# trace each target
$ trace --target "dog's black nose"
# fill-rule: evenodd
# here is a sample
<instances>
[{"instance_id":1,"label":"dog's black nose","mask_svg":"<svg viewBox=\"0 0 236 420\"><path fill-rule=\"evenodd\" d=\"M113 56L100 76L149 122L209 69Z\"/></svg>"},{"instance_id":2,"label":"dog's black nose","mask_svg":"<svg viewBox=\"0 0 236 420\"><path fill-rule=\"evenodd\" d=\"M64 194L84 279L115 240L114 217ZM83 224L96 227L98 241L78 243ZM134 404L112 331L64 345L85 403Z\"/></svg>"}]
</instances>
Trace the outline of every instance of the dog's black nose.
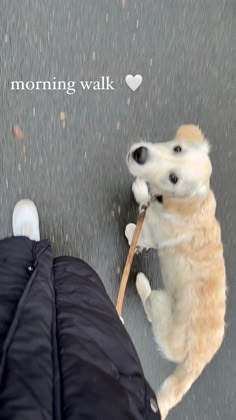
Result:
<instances>
[{"instance_id":1,"label":"dog's black nose","mask_svg":"<svg viewBox=\"0 0 236 420\"><path fill-rule=\"evenodd\" d=\"M144 164L146 162L148 153L148 149L145 147L140 147L133 151L132 155L134 160L139 164Z\"/></svg>"}]
</instances>

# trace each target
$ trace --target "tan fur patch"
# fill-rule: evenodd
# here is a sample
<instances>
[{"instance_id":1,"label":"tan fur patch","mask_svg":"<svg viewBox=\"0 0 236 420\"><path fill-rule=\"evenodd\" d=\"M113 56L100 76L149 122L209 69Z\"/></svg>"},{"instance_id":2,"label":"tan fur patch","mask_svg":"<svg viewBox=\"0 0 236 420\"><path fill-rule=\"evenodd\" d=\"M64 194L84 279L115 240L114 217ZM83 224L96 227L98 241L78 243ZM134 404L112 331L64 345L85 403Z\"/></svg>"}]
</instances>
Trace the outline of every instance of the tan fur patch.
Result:
<instances>
[{"instance_id":1,"label":"tan fur patch","mask_svg":"<svg viewBox=\"0 0 236 420\"><path fill-rule=\"evenodd\" d=\"M194 125L183 125L179 127L176 133L174 138L177 139L179 139L187 141L203 141L206 139L205 138L202 132L198 126Z\"/></svg>"}]
</instances>

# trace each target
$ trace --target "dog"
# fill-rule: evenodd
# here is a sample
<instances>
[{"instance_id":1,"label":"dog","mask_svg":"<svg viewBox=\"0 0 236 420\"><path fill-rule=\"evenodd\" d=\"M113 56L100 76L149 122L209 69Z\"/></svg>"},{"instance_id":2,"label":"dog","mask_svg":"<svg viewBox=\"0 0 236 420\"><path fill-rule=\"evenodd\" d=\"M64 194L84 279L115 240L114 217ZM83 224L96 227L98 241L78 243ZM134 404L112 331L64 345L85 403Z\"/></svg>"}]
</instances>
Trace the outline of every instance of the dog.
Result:
<instances>
[{"instance_id":1,"label":"dog","mask_svg":"<svg viewBox=\"0 0 236 420\"><path fill-rule=\"evenodd\" d=\"M156 248L158 251L164 289L152 291L148 280L142 272L137 275L136 287L148 319L152 324L154 337L162 354L167 359L177 364L175 371L165 380L157 394L157 399L162 418L165 419L169 412L182 398L199 376L204 368L211 360L221 345L224 337L226 298L226 277L220 226L215 217L216 201L210 186L212 167L209 156L210 146L199 127L192 125L183 125L177 131L173 140L162 143L137 143L132 146L127 156L128 169L135 178L132 188L136 201L141 205L149 203L138 241L138 249ZM125 234L130 245L136 225L131 223L126 226Z\"/></svg>"}]
</instances>

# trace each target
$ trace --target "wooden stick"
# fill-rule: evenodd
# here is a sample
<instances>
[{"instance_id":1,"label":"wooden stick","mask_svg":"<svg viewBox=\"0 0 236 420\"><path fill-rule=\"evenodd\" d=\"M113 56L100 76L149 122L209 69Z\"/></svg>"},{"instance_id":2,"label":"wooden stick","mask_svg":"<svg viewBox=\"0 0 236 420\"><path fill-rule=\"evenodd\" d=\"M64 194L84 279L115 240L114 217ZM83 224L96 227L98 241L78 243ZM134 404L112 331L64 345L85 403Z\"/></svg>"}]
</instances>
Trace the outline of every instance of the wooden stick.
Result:
<instances>
[{"instance_id":1,"label":"wooden stick","mask_svg":"<svg viewBox=\"0 0 236 420\"><path fill-rule=\"evenodd\" d=\"M121 279L120 286L117 299L116 308L118 315L121 316L123 302L126 288L128 279L130 272L133 259L138 239L144 219L147 208L146 206L143 206L139 215L129 250L125 265Z\"/></svg>"}]
</instances>

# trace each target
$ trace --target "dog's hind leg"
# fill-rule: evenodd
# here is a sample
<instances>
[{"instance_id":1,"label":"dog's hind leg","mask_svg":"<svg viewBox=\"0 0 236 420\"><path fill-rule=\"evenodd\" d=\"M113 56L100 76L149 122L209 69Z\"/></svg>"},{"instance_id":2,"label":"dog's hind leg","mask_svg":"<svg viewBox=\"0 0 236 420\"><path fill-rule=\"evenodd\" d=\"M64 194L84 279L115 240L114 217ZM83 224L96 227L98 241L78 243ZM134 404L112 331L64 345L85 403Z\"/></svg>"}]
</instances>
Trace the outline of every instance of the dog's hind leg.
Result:
<instances>
[{"instance_id":1,"label":"dog's hind leg","mask_svg":"<svg viewBox=\"0 0 236 420\"><path fill-rule=\"evenodd\" d=\"M140 297L149 322L152 322L148 299L151 294L151 289L150 284L147 278L143 273L139 273L137 276L136 281L136 285L137 291Z\"/></svg>"},{"instance_id":2,"label":"dog's hind leg","mask_svg":"<svg viewBox=\"0 0 236 420\"><path fill-rule=\"evenodd\" d=\"M184 334L175 324L175 320L173 318L173 307L172 301L168 294L163 290L158 290L152 291L148 280L143 273L138 273L136 283L137 290L141 299L149 321L152 322L153 334L160 350L167 359L173 362L178 363L182 361L186 355L185 342L183 338Z\"/></svg>"}]
</instances>

